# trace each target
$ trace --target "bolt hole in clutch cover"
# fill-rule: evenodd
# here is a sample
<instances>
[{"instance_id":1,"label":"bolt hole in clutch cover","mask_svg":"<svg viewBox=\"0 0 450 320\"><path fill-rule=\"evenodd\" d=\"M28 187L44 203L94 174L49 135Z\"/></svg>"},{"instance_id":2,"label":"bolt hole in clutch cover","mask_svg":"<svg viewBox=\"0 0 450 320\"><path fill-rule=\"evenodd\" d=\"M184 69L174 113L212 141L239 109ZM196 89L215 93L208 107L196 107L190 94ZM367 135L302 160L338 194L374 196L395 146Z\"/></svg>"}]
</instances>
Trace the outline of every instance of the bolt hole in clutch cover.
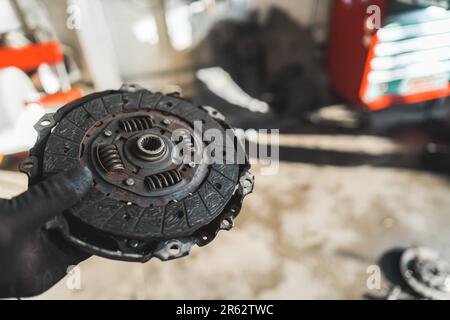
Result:
<instances>
[{"instance_id":1,"label":"bolt hole in clutch cover","mask_svg":"<svg viewBox=\"0 0 450 320\"><path fill-rule=\"evenodd\" d=\"M212 241L220 230L230 230L241 208L243 198L253 190L253 177L249 172L249 164L245 155L243 163L212 161L205 151L212 141L204 141L204 134L209 128L225 134L230 128L219 113L210 107L197 107L176 94L165 95L151 92L135 85L125 85L119 90L95 93L62 107L57 113L45 115L35 126L39 134L38 142L30 152L30 157L22 163L21 170L29 175L31 186L48 177L81 164L90 168L94 176L93 186L86 196L74 207L47 224L46 228L63 236L68 242L89 253L113 259L144 262L155 256L164 261L187 255L194 244L203 246ZM223 151L223 156L241 149L240 139L232 139L231 147L227 144ZM199 161L186 162L175 156L180 149ZM196 122L202 125L202 134L196 134ZM184 147L176 149L181 143Z\"/></svg>"}]
</instances>

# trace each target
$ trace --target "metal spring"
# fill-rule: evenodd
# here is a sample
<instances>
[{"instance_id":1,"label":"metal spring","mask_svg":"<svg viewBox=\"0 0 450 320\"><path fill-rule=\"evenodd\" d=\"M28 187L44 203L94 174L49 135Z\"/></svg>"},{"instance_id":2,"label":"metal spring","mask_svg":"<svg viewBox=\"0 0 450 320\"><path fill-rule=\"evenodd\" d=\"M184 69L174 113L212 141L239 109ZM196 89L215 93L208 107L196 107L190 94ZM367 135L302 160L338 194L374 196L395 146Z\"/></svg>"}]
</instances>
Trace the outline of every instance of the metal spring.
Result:
<instances>
[{"instance_id":1,"label":"metal spring","mask_svg":"<svg viewBox=\"0 0 450 320\"><path fill-rule=\"evenodd\" d=\"M99 146L97 150L98 156L99 161L106 171L111 172L123 172L125 169L121 156L118 150L116 145L111 144L109 145L103 145Z\"/></svg>"},{"instance_id":2,"label":"metal spring","mask_svg":"<svg viewBox=\"0 0 450 320\"><path fill-rule=\"evenodd\" d=\"M151 128L152 128L153 124L152 123L152 119L149 117L143 116L141 117L137 117L124 120L123 119L120 123L121 129L128 133L139 131L147 130Z\"/></svg>"},{"instance_id":3,"label":"metal spring","mask_svg":"<svg viewBox=\"0 0 450 320\"><path fill-rule=\"evenodd\" d=\"M152 190L156 190L170 187L175 185L181 182L182 178L180 172L177 170L171 170L165 172L149 176L146 177L145 182L148 188Z\"/></svg>"}]
</instances>

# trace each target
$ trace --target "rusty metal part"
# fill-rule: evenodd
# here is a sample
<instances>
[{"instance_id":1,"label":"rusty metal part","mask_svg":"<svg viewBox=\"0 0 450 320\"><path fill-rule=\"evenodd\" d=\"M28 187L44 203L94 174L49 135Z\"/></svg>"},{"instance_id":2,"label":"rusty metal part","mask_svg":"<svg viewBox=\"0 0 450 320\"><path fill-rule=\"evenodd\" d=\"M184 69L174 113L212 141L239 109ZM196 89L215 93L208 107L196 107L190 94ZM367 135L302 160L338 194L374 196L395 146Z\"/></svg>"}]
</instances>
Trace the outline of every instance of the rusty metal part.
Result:
<instances>
[{"instance_id":1,"label":"rusty metal part","mask_svg":"<svg viewBox=\"0 0 450 320\"><path fill-rule=\"evenodd\" d=\"M248 161L243 164L222 164L208 161L208 156L201 151L208 144L195 135L194 121L200 121L205 129L215 129L221 132L231 128L220 118L211 113L211 109L195 106L176 94L165 95L150 92L135 85L126 85L120 89L92 94L65 106L56 113L45 115L35 127L39 134L39 140L24 163L32 166L22 166L22 170L29 175L30 185L34 185L49 176L66 170L80 163L90 168L94 177L94 184L81 203L45 225L49 232L56 232L73 245L87 252L113 259L144 262L155 256L162 260L179 258L188 254L193 245L203 246L212 241L220 230L230 230L234 225L234 221L240 211L243 198L253 190L253 177L250 173ZM187 155L200 157L200 162L180 163L175 156L177 149L182 143L187 143ZM234 150L242 148L236 139ZM174 138L176 132L181 132L181 138Z\"/></svg>"},{"instance_id":2,"label":"rusty metal part","mask_svg":"<svg viewBox=\"0 0 450 320\"><path fill-rule=\"evenodd\" d=\"M121 157L116 145L112 144L106 145L99 145L97 148L97 159L104 170L111 173L114 172L123 172L125 169L124 164Z\"/></svg>"},{"instance_id":3,"label":"rusty metal part","mask_svg":"<svg viewBox=\"0 0 450 320\"><path fill-rule=\"evenodd\" d=\"M157 135L153 134L146 134L140 136L136 143L138 153L136 154L144 160L154 161L160 159L164 154L166 150L166 144L164 140Z\"/></svg>"},{"instance_id":4,"label":"rusty metal part","mask_svg":"<svg viewBox=\"0 0 450 320\"><path fill-rule=\"evenodd\" d=\"M171 170L164 172L160 173L149 176L146 177L146 184L150 190L153 190L167 188L171 187L181 182L182 178L181 173L177 170Z\"/></svg>"},{"instance_id":5,"label":"rusty metal part","mask_svg":"<svg viewBox=\"0 0 450 320\"><path fill-rule=\"evenodd\" d=\"M152 125L152 120L150 117L144 116L140 116L142 117L131 118L120 122L121 129L128 133L139 131L147 130L152 128L153 124Z\"/></svg>"}]
</instances>

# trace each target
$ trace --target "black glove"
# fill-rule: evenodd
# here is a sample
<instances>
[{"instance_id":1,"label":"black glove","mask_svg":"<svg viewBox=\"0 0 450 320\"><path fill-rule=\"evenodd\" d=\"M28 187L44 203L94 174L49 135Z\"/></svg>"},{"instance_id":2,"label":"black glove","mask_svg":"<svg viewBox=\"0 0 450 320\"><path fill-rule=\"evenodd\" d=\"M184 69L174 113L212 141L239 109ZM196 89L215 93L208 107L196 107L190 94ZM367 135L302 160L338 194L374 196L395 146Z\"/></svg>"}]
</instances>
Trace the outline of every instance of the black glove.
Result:
<instances>
[{"instance_id":1,"label":"black glove","mask_svg":"<svg viewBox=\"0 0 450 320\"><path fill-rule=\"evenodd\" d=\"M31 188L26 192L11 200L0 200L0 297L29 297L43 293L59 281L66 275L68 267L79 263L89 256L67 246L63 248L59 246L58 242L50 241L48 232L44 231L42 227L45 223L65 210L75 205L89 189L92 183L92 174L88 169L79 167L52 177L41 183Z\"/></svg>"}]
</instances>

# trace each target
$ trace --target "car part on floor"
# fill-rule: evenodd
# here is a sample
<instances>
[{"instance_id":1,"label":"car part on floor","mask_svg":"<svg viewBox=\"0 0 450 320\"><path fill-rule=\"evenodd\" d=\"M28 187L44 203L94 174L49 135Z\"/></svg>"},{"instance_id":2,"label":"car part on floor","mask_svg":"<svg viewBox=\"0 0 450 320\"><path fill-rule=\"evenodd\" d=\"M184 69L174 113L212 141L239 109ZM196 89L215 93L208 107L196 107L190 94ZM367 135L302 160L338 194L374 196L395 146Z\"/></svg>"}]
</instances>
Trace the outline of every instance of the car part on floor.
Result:
<instances>
[{"instance_id":1,"label":"car part on floor","mask_svg":"<svg viewBox=\"0 0 450 320\"><path fill-rule=\"evenodd\" d=\"M210 162L206 153L202 152L208 143L194 132L194 121L201 121L203 129L214 129L224 134L229 127L218 112L209 107L196 107L176 94L164 95L147 91L136 85L124 85L120 90L95 93L67 105L54 114L44 116L35 127L39 133L39 138L29 157L22 164L21 169L28 174L32 185L51 175L68 169L80 163L90 168L94 176L94 185L88 195L74 208L47 224L49 232L58 231L69 242L87 252L112 259L144 262L155 256L164 261L187 255L194 244L203 246L212 241L220 230L230 230L241 208L243 198L253 190L253 177L248 171L250 167L246 157L243 164ZM188 152L201 157L201 161L189 163L174 161L173 152L180 141L189 142ZM243 150L239 140L235 138L232 149L224 149L224 156L232 151ZM181 132L180 138L174 138L174 132Z\"/></svg>"},{"instance_id":2,"label":"car part on floor","mask_svg":"<svg viewBox=\"0 0 450 320\"><path fill-rule=\"evenodd\" d=\"M264 101L254 98L249 95L231 78L230 74L220 67L212 67L210 68L205 68L198 70L196 74L197 78L205 84L210 91L229 103L250 110L251 112L268 113L270 110L270 106Z\"/></svg>"},{"instance_id":3,"label":"car part on floor","mask_svg":"<svg viewBox=\"0 0 450 320\"><path fill-rule=\"evenodd\" d=\"M414 247L406 250L402 255L400 263L400 267L401 273L404 279L413 290L418 294L428 299L439 300L446 300L450 299L450 264L444 260L435 251L422 247Z\"/></svg>"}]
</instances>

